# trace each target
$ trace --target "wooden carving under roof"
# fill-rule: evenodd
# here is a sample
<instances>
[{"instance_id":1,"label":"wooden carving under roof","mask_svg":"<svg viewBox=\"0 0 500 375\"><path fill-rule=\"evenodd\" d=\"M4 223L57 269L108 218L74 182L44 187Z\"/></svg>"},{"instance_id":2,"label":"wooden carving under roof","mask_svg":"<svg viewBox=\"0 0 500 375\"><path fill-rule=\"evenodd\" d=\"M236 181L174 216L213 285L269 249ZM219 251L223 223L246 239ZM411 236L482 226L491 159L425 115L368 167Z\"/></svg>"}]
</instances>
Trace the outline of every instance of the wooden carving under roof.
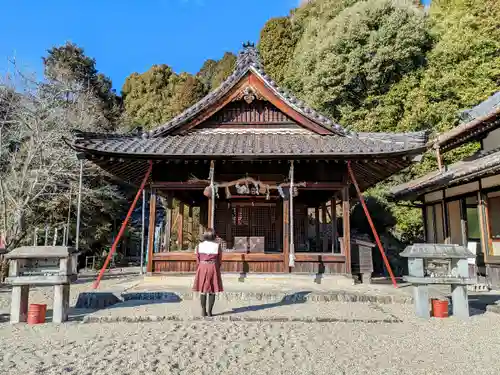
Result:
<instances>
[{"instance_id":1,"label":"wooden carving under roof","mask_svg":"<svg viewBox=\"0 0 500 375\"><path fill-rule=\"evenodd\" d=\"M241 88L239 93L233 98L233 101L239 101L244 100L247 104L251 104L254 100L266 100L264 96L260 94L258 90L256 89L251 85L246 85Z\"/></svg>"}]
</instances>

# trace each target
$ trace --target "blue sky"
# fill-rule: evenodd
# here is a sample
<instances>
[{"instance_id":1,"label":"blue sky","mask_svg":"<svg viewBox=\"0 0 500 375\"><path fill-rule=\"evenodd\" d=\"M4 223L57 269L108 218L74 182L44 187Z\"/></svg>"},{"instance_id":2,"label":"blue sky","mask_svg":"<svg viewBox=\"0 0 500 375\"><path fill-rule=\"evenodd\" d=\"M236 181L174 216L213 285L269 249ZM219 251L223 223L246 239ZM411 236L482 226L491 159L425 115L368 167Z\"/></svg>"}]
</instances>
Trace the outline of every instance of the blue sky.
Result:
<instances>
[{"instance_id":1,"label":"blue sky","mask_svg":"<svg viewBox=\"0 0 500 375\"><path fill-rule=\"evenodd\" d=\"M154 64L166 63L178 71L196 72L207 58L218 59L227 51L237 52L245 40L257 42L261 27L271 17L287 15L290 10L298 4L299 0L111 0L36 0L24 1L0 0L0 72L6 72L8 58L13 57L28 70L42 72L41 58L51 46L71 41L84 48L87 54L96 59L98 70L112 78L114 87L119 92L126 77L133 72L144 72Z\"/></svg>"}]
</instances>

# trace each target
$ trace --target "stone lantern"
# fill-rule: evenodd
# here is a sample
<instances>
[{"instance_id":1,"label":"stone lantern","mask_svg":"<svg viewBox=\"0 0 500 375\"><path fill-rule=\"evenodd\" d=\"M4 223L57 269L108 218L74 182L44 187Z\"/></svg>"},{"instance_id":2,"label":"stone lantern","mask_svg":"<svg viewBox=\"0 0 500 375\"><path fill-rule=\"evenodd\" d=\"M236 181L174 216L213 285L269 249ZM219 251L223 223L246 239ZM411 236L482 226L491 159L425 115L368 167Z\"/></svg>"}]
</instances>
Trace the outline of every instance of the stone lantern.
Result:
<instances>
[{"instance_id":1,"label":"stone lantern","mask_svg":"<svg viewBox=\"0 0 500 375\"><path fill-rule=\"evenodd\" d=\"M30 286L54 286L53 322L58 323L66 321L68 316L70 289L70 284L77 279L77 257L79 253L74 248L65 246L25 246L13 250L5 256L10 261L9 276L5 281L12 286L11 313L10 322L14 323L25 322L27 318L29 291Z\"/></svg>"},{"instance_id":2,"label":"stone lantern","mask_svg":"<svg viewBox=\"0 0 500 375\"><path fill-rule=\"evenodd\" d=\"M459 317L469 317L469 308L467 290L467 285L475 283L469 276L468 259L476 256L466 248L462 246L449 244L416 244L408 246L400 255L404 257L408 258L408 276L404 276L404 280L414 285L414 295L416 314L421 317L430 318L430 313L428 285L451 285L452 294L452 299L453 315Z\"/></svg>"}]
</instances>

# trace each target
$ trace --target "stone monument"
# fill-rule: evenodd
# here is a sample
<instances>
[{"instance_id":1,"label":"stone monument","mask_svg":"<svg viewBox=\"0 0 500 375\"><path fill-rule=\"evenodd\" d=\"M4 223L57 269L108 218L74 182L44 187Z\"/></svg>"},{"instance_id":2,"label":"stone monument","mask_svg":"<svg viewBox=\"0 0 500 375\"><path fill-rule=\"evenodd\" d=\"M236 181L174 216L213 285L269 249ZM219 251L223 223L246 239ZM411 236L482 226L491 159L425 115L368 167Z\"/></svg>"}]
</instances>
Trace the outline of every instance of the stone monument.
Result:
<instances>
[{"instance_id":1,"label":"stone monument","mask_svg":"<svg viewBox=\"0 0 500 375\"><path fill-rule=\"evenodd\" d=\"M12 286L11 311L10 322L14 323L25 322L27 318L29 291L30 286L54 286L53 317L53 323L62 323L68 319L70 284L77 279L77 259L78 253L75 248L64 246L27 246L14 249L5 256L10 261L9 276L5 281Z\"/></svg>"},{"instance_id":2,"label":"stone monument","mask_svg":"<svg viewBox=\"0 0 500 375\"><path fill-rule=\"evenodd\" d=\"M430 318L430 309L428 285L450 285L452 292L452 312L454 316L461 318L469 317L469 307L467 291L467 285L475 283L469 276L468 259L476 256L465 247L457 245L447 244L415 244L407 247L400 255L404 257L408 258L408 276L404 276L404 280L414 285L414 297L416 313L419 317Z\"/></svg>"}]
</instances>

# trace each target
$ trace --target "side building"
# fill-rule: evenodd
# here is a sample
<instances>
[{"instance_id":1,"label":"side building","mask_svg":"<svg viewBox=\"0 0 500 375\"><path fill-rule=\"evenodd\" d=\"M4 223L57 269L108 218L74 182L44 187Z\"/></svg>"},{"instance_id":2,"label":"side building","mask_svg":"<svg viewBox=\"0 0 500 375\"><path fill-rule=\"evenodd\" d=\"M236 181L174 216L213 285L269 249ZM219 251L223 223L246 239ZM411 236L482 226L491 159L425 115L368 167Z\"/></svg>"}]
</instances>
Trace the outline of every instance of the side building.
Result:
<instances>
[{"instance_id":1,"label":"side building","mask_svg":"<svg viewBox=\"0 0 500 375\"><path fill-rule=\"evenodd\" d=\"M500 287L500 91L482 103L462 114L463 122L453 129L438 136L430 145L435 151L438 159L439 169L424 176L393 188L391 192L394 199L421 203L423 207L424 228L426 241L430 243L450 243L464 245L477 255L474 265L476 275L486 277L486 281L493 286ZM472 156L451 165L443 165L442 154L470 142L480 142L480 150Z\"/></svg>"}]
</instances>

